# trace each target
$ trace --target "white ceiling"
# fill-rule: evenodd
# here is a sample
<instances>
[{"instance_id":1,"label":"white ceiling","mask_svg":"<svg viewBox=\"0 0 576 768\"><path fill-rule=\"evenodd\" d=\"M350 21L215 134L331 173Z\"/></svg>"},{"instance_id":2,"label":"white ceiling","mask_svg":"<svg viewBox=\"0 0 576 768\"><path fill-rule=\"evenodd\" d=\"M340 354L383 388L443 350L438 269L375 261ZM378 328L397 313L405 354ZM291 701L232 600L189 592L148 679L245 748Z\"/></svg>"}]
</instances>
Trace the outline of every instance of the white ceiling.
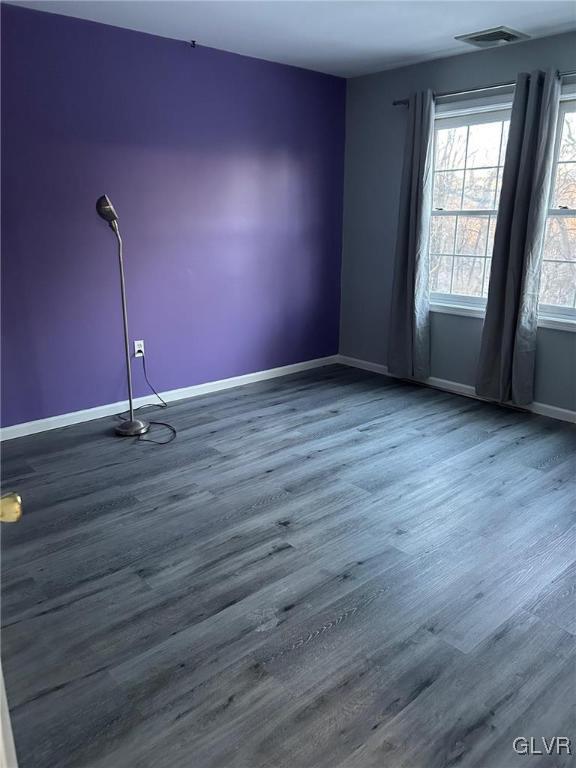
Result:
<instances>
[{"instance_id":1,"label":"white ceiling","mask_svg":"<svg viewBox=\"0 0 576 768\"><path fill-rule=\"evenodd\" d=\"M508 26L533 36L544 36L576 28L576 3L572 0L385 0L26 0L19 0L17 4L40 10L82 18L180 40L196 40L199 44L269 60L343 76L355 76L437 57L474 51L473 47L454 40L455 36L501 25Z\"/></svg>"}]
</instances>

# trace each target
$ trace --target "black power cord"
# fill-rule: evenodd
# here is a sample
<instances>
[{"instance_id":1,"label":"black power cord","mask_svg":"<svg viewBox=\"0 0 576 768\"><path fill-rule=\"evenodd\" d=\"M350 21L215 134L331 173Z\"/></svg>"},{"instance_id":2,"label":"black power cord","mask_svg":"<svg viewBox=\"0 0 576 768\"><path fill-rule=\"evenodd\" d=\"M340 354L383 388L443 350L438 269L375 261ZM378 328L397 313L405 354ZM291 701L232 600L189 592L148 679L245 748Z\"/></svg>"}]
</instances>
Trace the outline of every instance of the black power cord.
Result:
<instances>
[{"instance_id":1,"label":"black power cord","mask_svg":"<svg viewBox=\"0 0 576 768\"><path fill-rule=\"evenodd\" d=\"M150 408L157 409L155 408L166 409L168 405L151 383L148 376L145 358L144 354L137 355L142 359L143 372L145 380L151 390L160 402L158 403L145 404L134 408L134 412ZM173 441L177 435L177 430L171 425L165 422L157 421L149 421L150 425L159 426L166 428L170 431L171 435L165 440L156 440L140 435L136 438L140 441L152 443L159 445L164 445ZM125 412L117 415L118 419L125 420L129 412Z\"/></svg>"}]
</instances>

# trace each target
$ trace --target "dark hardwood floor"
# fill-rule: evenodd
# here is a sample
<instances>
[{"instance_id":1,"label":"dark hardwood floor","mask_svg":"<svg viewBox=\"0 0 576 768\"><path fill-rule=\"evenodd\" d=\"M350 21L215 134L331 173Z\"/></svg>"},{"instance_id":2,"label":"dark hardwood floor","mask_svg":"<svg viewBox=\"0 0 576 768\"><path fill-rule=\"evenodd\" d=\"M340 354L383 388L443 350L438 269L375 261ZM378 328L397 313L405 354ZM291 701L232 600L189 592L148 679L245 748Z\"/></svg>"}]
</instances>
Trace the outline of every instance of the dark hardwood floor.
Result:
<instances>
[{"instance_id":1,"label":"dark hardwood floor","mask_svg":"<svg viewBox=\"0 0 576 768\"><path fill-rule=\"evenodd\" d=\"M164 447L112 437L110 418L11 441L3 446L4 486L22 493L26 512L20 524L2 527L3 666L21 768L512 768L517 765L550 768L572 765L573 756L520 756L511 749L514 737L574 736L574 684L576 680L576 434L569 425L347 368L334 366L173 404L163 416L179 429L178 441Z\"/></svg>"}]
</instances>

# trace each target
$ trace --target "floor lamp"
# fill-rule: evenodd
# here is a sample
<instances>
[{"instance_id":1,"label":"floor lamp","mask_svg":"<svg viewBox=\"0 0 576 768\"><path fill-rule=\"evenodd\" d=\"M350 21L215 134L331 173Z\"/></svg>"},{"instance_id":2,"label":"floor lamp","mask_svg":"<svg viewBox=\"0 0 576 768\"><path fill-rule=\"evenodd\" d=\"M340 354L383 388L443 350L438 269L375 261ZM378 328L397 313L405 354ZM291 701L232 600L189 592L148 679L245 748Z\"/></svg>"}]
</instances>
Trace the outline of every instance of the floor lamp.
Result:
<instances>
[{"instance_id":1,"label":"floor lamp","mask_svg":"<svg viewBox=\"0 0 576 768\"><path fill-rule=\"evenodd\" d=\"M123 246L118 225L118 217L112 203L106 195L102 195L97 201L96 206L97 212L109 225L117 238L120 275L125 354L127 380L129 403L129 418L122 421L116 428L116 433L121 436L137 436L146 433L151 426L148 422L134 418L130 352L129 345L128 325L123 258Z\"/></svg>"}]
</instances>

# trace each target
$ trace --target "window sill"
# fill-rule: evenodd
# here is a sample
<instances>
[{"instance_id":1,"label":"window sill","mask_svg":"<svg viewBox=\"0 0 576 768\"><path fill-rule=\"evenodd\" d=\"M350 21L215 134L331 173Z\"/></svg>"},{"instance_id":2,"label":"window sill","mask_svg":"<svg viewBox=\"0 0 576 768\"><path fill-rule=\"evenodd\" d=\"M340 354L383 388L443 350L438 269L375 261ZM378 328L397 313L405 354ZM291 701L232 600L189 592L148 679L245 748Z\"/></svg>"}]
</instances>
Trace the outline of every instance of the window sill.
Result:
<instances>
[{"instance_id":1,"label":"window sill","mask_svg":"<svg viewBox=\"0 0 576 768\"><path fill-rule=\"evenodd\" d=\"M543 315L538 318L538 327L548 328L576 333L576 319L562 318L547 315Z\"/></svg>"},{"instance_id":2,"label":"window sill","mask_svg":"<svg viewBox=\"0 0 576 768\"><path fill-rule=\"evenodd\" d=\"M430 311L436 313L456 315L483 319L485 315L485 309L481 307L462 304L434 302L430 302ZM576 319L564 318L556 317L548 315L539 316L538 323L538 327L548 328L558 330L576 333Z\"/></svg>"},{"instance_id":3,"label":"window sill","mask_svg":"<svg viewBox=\"0 0 576 768\"><path fill-rule=\"evenodd\" d=\"M482 307L463 304L449 303L444 303L435 301L430 303L430 310L431 312L481 318L484 318L485 314L485 309Z\"/></svg>"}]
</instances>

